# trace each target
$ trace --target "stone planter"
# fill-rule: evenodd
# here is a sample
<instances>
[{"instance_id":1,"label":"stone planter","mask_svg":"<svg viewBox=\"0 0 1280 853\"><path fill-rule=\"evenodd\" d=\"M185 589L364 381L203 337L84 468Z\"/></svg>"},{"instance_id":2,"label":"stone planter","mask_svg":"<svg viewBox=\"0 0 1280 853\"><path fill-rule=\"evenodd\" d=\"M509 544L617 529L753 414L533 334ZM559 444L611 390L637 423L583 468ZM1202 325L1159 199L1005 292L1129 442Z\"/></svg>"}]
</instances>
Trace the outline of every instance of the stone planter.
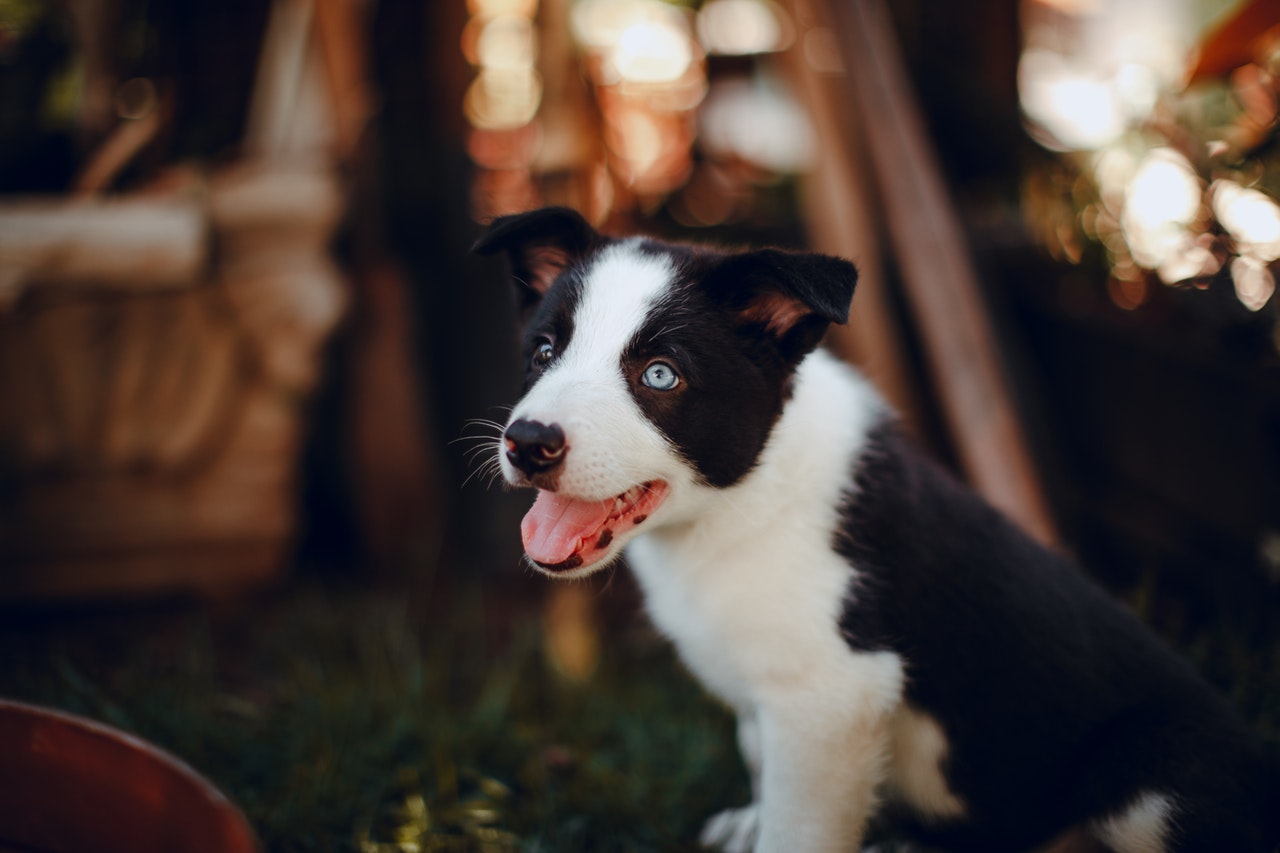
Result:
<instances>
[{"instance_id":1,"label":"stone planter","mask_svg":"<svg viewBox=\"0 0 1280 853\"><path fill-rule=\"evenodd\" d=\"M170 196L81 201L10 200L0 208L0 365L0 598L189 591L218 595L275 578L284 567L296 521L296 478L307 400L318 378L321 347L343 313L346 289L326 250L343 203L333 175L323 168L245 163L212 175L205 186Z\"/></svg>"}]
</instances>

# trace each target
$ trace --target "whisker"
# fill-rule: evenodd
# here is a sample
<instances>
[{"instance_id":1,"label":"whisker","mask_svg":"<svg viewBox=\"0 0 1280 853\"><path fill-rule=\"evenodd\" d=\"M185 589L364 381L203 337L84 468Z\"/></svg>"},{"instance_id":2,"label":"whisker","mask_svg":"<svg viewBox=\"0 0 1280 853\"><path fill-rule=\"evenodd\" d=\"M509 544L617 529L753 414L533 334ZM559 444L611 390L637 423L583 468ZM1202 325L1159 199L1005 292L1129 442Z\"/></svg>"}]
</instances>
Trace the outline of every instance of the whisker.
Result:
<instances>
[{"instance_id":1,"label":"whisker","mask_svg":"<svg viewBox=\"0 0 1280 853\"><path fill-rule=\"evenodd\" d=\"M501 466L497 464L490 466L486 473L486 488L493 488L498 482L503 482Z\"/></svg>"},{"instance_id":2,"label":"whisker","mask_svg":"<svg viewBox=\"0 0 1280 853\"><path fill-rule=\"evenodd\" d=\"M504 433L506 428L504 424L486 419L471 419L463 423L462 434L449 441L450 445L467 440L476 441L490 441L501 437Z\"/></svg>"},{"instance_id":3,"label":"whisker","mask_svg":"<svg viewBox=\"0 0 1280 853\"><path fill-rule=\"evenodd\" d=\"M463 427L464 431L471 428L478 428L491 429L499 432L505 429L505 424L494 420L481 418L470 419L464 422Z\"/></svg>"},{"instance_id":4,"label":"whisker","mask_svg":"<svg viewBox=\"0 0 1280 853\"><path fill-rule=\"evenodd\" d=\"M505 431L505 424L488 418L473 418L463 422L463 434L447 443L451 446L460 443L464 445L461 455L470 471L462 482L460 488L466 487L472 480L483 480L490 489L502 476L499 454L501 450L501 439Z\"/></svg>"},{"instance_id":5,"label":"whisker","mask_svg":"<svg viewBox=\"0 0 1280 853\"><path fill-rule=\"evenodd\" d=\"M470 463L474 463L477 459L490 458L496 458L497 449L486 445L472 448L464 452L463 457Z\"/></svg>"},{"instance_id":6,"label":"whisker","mask_svg":"<svg viewBox=\"0 0 1280 853\"><path fill-rule=\"evenodd\" d=\"M503 438L503 433L492 433L490 434L481 434L462 436L455 439L451 443L469 442L474 443L498 444Z\"/></svg>"},{"instance_id":7,"label":"whisker","mask_svg":"<svg viewBox=\"0 0 1280 853\"><path fill-rule=\"evenodd\" d=\"M487 487L492 487L497 478L501 476L501 467L496 455L482 459L474 465L473 469L463 481L460 488L464 487L474 479L481 478L485 480Z\"/></svg>"}]
</instances>

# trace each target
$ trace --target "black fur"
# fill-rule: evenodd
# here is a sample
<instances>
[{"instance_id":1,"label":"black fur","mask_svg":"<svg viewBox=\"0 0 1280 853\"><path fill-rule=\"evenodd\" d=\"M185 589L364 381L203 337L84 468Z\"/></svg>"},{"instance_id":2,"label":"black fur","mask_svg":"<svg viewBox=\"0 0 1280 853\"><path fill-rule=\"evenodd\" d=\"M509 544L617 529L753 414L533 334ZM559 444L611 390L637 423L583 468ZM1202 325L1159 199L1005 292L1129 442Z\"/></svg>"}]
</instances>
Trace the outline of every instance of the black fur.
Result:
<instances>
[{"instance_id":1,"label":"black fur","mask_svg":"<svg viewBox=\"0 0 1280 853\"><path fill-rule=\"evenodd\" d=\"M859 650L892 649L908 662L906 701L940 721L951 748L944 772L969 813L961 822L928 826L900 815L914 833L951 851L1025 851L1078 823L1119 812L1144 790L1168 794L1177 801L1171 851L1271 851L1276 841L1270 815L1280 807L1270 762L1235 713L1179 658L1067 560L1037 545L992 508L915 450L888 423L874 432L854 478L835 547L859 570L859 582L850 590L839 626L850 646Z\"/></svg>"},{"instance_id":2,"label":"black fur","mask_svg":"<svg viewBox=\"0 0 1280 853\"><path fill-rule=\"evenodd\" d=\"M672 251L663 246L662 251L676 262L679 278L676 288L625 347L622 368L643 413L711 486L724 487L739 481L753 466L782 409L781 380L790 367L769 348L760 348L753 336L742 340L742 346L724 346L722 342L737 338L736 312L717 300L702 284L723 259L715 254ZM648 389L638 380L646 367L657 358L669 362L680 376L678 388L665 392ZM650 251L659 251L657 244L650 244Z\"/></svg>"},{"instance_id":3,"label":"black fur","mask_svg":"<svg viewBox=\"0 0 1280 853\"><path fill-rule=\"evenodd\" d=\"M499 217L491 222L473 246L472 251L483 256L504 252L508 259L514 281L521 285L518 291L522 316L527 316L528 312L550 288L568 264L583 257L604 240L576 210L562 207L549 207L528 212Z\"/></svg>"},{"instance_id":4,"label":"black fur","mask_svg":"<svg viewBox=\"0 0 1280 853\"><path fill-rule=\"evenodd\" d=\"M546 365L539 365L534 358L535 352L543 341L550 343L553 349L553 360L563 352L573 335L575 309L581 298L582 283L578 276L581 270L580 265L572 265L558 275L556 284L546 294L531 301L523 310L527 318L522 327L521 348L526 367L524 393L528 390L541 375Z\"/></svg>"}]
</instances>

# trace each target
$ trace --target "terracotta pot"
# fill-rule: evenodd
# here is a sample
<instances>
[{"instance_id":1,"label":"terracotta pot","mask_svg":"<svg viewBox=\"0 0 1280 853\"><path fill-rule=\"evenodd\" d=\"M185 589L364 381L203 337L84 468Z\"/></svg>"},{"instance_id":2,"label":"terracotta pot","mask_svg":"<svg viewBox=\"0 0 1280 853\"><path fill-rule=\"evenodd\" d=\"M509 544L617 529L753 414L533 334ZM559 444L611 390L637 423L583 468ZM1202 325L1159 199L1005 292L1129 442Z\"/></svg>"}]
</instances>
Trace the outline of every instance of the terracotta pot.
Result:
<instances>
[{"instance_id":1,"label":"terracotta pot","mask_svg":"<svg viewBox=\"0 0 1280 853\"><path fill-rule=\"evenodd\" d=\"M243 815L211 784L178 759L141 740L100 723L48 709L0 700L0 853L81 853L92 850L110 853L254 853L259 848Z\"/></svg>"}]
</instances>

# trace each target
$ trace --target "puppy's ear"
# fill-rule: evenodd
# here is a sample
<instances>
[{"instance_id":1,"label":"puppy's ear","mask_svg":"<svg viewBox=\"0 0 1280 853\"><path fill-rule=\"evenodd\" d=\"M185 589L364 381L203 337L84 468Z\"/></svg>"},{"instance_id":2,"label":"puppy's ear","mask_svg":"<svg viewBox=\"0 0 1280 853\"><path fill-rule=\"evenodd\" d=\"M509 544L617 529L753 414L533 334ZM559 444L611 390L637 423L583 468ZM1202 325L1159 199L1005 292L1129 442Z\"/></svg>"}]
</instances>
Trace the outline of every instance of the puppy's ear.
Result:
<instances>
[{"instance_id":1,"label":"puppy's ear","mask_svg":"<svg viewBox=\"0 0 1280 853\"><path fill-rule=\"evenodd\" d=\"M846 324L858 274L853 264L843 259L819 254L786 252L774 248L729 255L708 277L711 293L732 311L743 326L756 326L776 341L784 360L793 365L816 346L830 323Z\"/></svg>"},{"instance_id":2,"label":"puppy's ear","mask_svg":"<svg viewBox=\"0 0 1280 853\"><path fill-rule=\"evenodd\" d=\"M491 222L472 248L473 252L484 255L506 252L513 278L519 285L522 312L526 311L544 295L564 268L600 240L600 236L577 211L562 207L548 207L527 212L499 217Z\"/></svg>"}]
</instances>

